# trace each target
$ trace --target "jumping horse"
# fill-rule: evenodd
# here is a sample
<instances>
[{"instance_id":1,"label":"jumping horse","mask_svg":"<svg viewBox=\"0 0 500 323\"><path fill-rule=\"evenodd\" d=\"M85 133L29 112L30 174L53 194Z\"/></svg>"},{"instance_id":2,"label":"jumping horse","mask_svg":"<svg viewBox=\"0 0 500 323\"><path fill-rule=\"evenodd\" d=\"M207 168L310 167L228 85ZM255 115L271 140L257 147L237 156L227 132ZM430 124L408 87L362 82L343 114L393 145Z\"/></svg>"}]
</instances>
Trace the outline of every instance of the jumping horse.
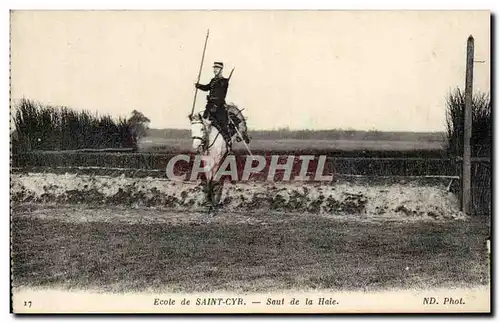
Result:
<instances>
[{"instance_id":1,"label":"jumping horse","mask_svg":"<svg viewBox=\"0 0 500 323\"><path fill-rule=\"evenodd\" d=\"M226 142L219 128L210 118L205 118L199 113L189 116L193 143L192 144L193 149L202 156L204 163L204 175L203 182L205 198L205 203L208 208L208 214L214 216L220 206L224 179L222 178L216 179L215 176L222 163L226 157L231 151L232 143L235 138L241 140L237 134L246 134L247 130L245 120L242 115L240 110L234 105L228 105L227 108L231 126L229 126L231 142Z\"/></svg>"}]
</instances>

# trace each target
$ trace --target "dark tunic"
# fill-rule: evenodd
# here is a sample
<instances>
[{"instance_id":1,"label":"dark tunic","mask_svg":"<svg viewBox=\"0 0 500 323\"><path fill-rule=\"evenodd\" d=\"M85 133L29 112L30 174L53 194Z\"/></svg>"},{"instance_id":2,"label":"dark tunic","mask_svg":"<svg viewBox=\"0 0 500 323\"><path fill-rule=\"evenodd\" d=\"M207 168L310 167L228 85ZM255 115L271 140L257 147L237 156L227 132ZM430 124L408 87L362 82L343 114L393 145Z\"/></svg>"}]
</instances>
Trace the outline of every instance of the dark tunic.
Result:
<instances>
[{"instance_id":1,"label":"dark tunic","mask_svg":"<svg viewBox=\"0 0 500 323\"><path fill-rule=\"evenodd\" d=\"M228 88L229 80L225 78L221 77L213 77L209 83L210 84L203 85L198 83L196 86L199 89L203 91L209 91L209 94L207 96L207 103L204 114L205 119L209 115L214 118L222 129L222 133L226 140L226 141L230 141L228 137L228 119L227 112L225 108L225 100Z\"/></svg>"},{"instance_id":2,"label":"dark tunic","mask_svg":"<svg viewBox=\"0 0 500 323\"><path fill-rule=\"evenodd\" d=\"M209 83L205 85L197 84L197 88L203 91L209 91L209 95L207 97L207 101L214 104L223 106L225 104L225 100L228 88L228 79L221 77L213 77Z\"/></svg>"}]
</instances>

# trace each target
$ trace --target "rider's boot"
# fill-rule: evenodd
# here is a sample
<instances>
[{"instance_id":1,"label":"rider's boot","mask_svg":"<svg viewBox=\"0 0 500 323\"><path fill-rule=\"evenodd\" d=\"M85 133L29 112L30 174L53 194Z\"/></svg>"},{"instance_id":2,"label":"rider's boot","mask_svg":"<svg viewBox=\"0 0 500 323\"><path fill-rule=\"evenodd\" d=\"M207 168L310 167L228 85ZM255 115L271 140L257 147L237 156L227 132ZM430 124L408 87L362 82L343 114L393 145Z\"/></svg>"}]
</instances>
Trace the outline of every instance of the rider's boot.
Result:
<instances>
[{"instance_id":1,"label":"rider's boot","mask_svg":"<svg viewBox=\"0 0 500 323\"><path fill-rule=\"evenodd\" d=\"M232 141L229 132L229 127L227 123L223 124L221 124L222 132L222 134L226 142L229 146L230 148L232 145Z\"/></svg>"}]
</instances>

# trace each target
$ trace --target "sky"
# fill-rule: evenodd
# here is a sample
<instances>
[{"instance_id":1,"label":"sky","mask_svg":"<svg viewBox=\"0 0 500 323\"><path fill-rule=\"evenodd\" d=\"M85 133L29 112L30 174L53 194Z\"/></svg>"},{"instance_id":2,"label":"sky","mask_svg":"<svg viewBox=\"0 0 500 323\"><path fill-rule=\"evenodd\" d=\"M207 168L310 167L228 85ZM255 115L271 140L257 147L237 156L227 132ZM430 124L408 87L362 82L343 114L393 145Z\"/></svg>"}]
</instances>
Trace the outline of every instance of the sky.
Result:
<instances>
[{"instance_id":1,"label":"sky","mask_svg":"<svg viewBox=\"0 0 500 323\"><path fill-rule=\"evenodd\" d=\"M188 115L191 109L207 28L210 32L200 83L208 83L213 74L211 66L214 61L223 61L225 77L235 67L226 100L243 108L250 129L342 129L396 131L445 131L445 96L456 87L464 87L467 37L471 34L475 37L475 59L483 62L474 65L474 91L490 92L490 14L486 11L15 11L11 16L11 103L24 97L48 104L88 110L119 116L128 116L134 108L149 117L153 128L189 128ZM206 101L204 92L198 92L195 111L202 111Z\"/></svg>"}]
</instances>

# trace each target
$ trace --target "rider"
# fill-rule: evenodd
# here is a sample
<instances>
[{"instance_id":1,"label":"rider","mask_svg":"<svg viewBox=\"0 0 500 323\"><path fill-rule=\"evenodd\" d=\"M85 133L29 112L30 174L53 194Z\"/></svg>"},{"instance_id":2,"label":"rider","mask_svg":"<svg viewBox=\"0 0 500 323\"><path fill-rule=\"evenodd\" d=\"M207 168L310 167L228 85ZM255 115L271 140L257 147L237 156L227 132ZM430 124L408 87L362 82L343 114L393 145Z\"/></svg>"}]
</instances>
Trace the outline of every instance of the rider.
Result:
<instances>
[{"instance_id":1,"label":"rider","mask_svg":"<svg viewBox=\"0 0 500 323\"><path fill-rule=\"evenodd\" d=\"M208 84L204 85L195 82L195 87L203 91L209 91L207 98L207 103L202 117L206 118L210 116L216 120L222 129L222 134L225 138L227 142L230 142L228 127L228 115L225 106L225 100L228 88L229 80L222 76L223 64L222 62L214 62L213 68L214 76Z\"/></svg>"}]
</instances>

